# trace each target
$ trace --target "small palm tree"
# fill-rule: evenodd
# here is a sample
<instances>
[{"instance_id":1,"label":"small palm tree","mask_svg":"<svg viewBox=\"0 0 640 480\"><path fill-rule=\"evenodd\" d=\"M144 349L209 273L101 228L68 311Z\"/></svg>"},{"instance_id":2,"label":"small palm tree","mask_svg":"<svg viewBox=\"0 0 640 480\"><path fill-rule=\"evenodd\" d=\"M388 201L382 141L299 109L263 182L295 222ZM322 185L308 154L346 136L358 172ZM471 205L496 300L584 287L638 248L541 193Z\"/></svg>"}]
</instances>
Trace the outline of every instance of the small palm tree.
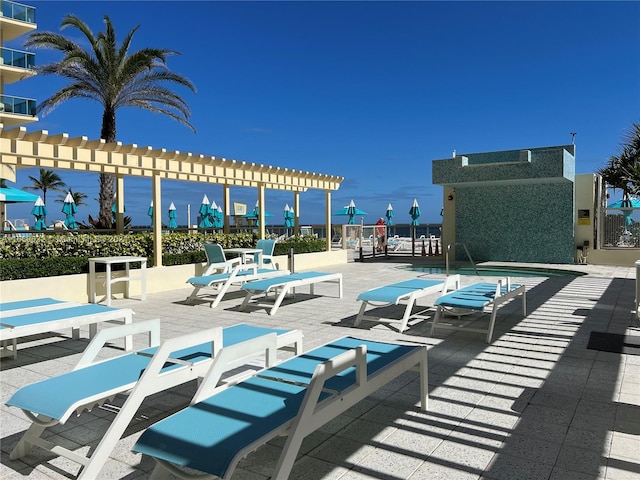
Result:
<instances>
[{"instance_id":1,"label":"small palm tree","mask_svg":"<svg viewBox=\"0 0 640 480\"><path fill-rule=\"evenodd\" d=\"M39 177L29 176L29 179L33 182L31 186L25 186L24 189L31 190L38 190L42 191L43 200L46 205L47 198L47 191L66 191L66 185L62 180L58 174L51 170L40 168L39 171Z\"/></svg>"},{"instance_id":2,"label":"small palm tree","mask_svg":"<svg viewBox=\"0 0 640 480\"><path fill-rule=\"evenodd\" d=\"M58 174L51 170L40 168L39 173L39 177L29 176L29 179L34 183L30 186L25 186L24 189L31 190L38 190L42 191L43 201L46 205L47 199L47 191L64 191L67 185L63 182ZM46 221L46 215L45 217L45 223Z\"/></svg>"},{"instance_id":3,"label":"small palm tree","mask_svg":"<svg viewBox=\"0 0 640 480\"><path fill-rule=\"evenodd\" d=\"M109 17L105 15L105 31L94 35L86 23L74 15L66 15L61 22L61 29L72 27L80 31L86 38L91 48L86 50L72 40L60 34L49 32L33 32L24 44L28 48L51 48L59 51L64 55L61 61L37 67L38 72L45 75L52 74L67 78L72 82L42 102L38 107L43 116L63 102L75 98L85 98L99 102L103 108L101 138L108 142L116 142L116 111L122 107L136 107L163 114L195 130L189 122L190 110L187 103L178 95L164 86L166 82L181 85L195 92L195 86L186 78L167 69L166 57L180 53L165 49L147 48L129 53L132 38L139 26L132 29L118 46L114 28ZM114 174L99 174L99 213L97 222L103 229L111 226L111 210L114 192Z\"/></svg>"},{"instance_id":4,"label":"small palm tree","mask_svg":"<svg viewBox=\"0 0 640 480\"><path fill-rule=\"evenodd\" d=\"M74 192L70 187L69 191L71 194L75 204L78 206L89 205L85 200L89 197L85 193L76 191ZM66 194L62 194L59 198L55 200L58 203L64 203L65 197L66 199Z\"/></svg>"},{"instance_id":5,"label":"small palm tree","mask_svg":"<svg viewBox=\"0 0 640 480\"><path fill-rule=\"evenodd\" d=\"M631 195L636 195L640 193L640 124L634 123L630 129L628 129L623 138L623 143L618 154L610 157L606 167L597 170L607 184L616 189L622 190L623 194L623 200L629 200Z\"/></svg>"}]
</instances>

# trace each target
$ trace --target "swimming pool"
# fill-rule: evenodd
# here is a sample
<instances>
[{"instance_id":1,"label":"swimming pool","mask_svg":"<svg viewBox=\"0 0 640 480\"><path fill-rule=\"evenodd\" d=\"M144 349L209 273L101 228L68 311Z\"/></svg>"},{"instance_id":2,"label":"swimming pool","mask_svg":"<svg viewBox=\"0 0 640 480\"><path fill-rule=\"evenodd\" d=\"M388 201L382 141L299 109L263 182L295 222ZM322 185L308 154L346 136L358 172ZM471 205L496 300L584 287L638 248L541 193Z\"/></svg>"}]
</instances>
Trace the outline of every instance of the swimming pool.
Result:
<instances>
[{"instance_id":1,"label":"swimming pool","mask_svg":"<svg viewBox=\"0 0 640 480\"><path fill-rule=\"evenodd\" d=\"M585 275L585 273L577 271L561 269L553 269L530 267L496 266L477 266L475 270L472 266L458 266L450 265L449 270L449 274L509 277L575 277ZM424 273L437 274L446 274L446 266L435 264L433 265L417 264L405 265L397 268Z\"/></svg>"}]
</instances>

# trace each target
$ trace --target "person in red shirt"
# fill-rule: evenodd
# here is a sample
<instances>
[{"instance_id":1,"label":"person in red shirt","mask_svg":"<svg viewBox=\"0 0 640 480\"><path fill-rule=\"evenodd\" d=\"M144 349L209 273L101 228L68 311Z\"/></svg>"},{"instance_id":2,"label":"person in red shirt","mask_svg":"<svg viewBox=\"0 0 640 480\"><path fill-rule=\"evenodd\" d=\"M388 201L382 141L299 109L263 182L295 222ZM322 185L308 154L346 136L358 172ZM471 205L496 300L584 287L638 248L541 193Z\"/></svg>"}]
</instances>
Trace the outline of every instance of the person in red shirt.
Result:
<instances>
[{"instance_id":1,"label":"person in red shirt","mask_svg":"<svg viewBox=\"0 0 640 480\"><path fill-rule=\"evenodd\" d=\"M376 224L376 235L378 240L376 250L379 252L383 252L385 248L386 242L386 230L384 218L380 217Z\"/></svg>"}]
</instances>

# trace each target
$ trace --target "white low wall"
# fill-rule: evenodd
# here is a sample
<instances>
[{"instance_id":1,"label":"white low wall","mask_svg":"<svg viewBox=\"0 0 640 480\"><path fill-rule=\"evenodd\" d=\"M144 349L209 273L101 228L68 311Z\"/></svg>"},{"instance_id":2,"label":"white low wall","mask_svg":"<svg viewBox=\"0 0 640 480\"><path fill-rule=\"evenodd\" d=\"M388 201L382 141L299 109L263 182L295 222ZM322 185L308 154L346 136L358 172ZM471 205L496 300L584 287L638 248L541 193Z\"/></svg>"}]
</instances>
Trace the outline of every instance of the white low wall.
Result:
<instances>
[{"instance_id":1,"label":"white low wall","mask_svg":"<svg viewBox=\"0 0 640 480\"><path fill-rule=\"evenodd\" d=\"M89 283L88 274L78 274L52 277L45 277L33 279L9 280L0 282L0 301L5 302L30 299L41 297L52 297L60 300L81 302L85 303L89 301ZM194 276L201 275L204 269L205 264L191 264L187 265L147 268L147 293L155 293L187 287L186 279ZM337 251L302 254L295 255L295 271L301 271L347 263L347 250L337 250ZM134 279L130 284L130 295L135 298L141 294L141 281L134 280L139 277L139 270L132 268L131 275ZM118 297L123 297L125 289L125 282L120 282L112 285L112 294ZM281 269L289 268L288 256L279 256L274 259ZM105 296L105 283L98 278L96 289L99 300ZM112 278L124 276L124 271L112 272Z\"/></svg>"},{"instance_id":2,"label":"white low wall","mask_svg":"<svg viewBox=\"0 0 640 480\"><path fill-rule=\"evenodd\" d=\"M637 260L640 260L640 248L616 248L614 249L589 249L587 257L587 264L598 265L610 265L634 267Z\"/></svg>"}]
</instances>

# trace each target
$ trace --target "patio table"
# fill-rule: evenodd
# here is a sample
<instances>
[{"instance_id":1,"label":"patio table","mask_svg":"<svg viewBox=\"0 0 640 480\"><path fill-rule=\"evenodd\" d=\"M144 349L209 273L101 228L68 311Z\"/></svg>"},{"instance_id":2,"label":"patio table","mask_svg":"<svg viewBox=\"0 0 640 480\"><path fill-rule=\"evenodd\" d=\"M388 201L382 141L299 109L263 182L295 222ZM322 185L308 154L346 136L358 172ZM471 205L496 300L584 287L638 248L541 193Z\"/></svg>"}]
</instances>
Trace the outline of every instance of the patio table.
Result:
<instances>
[{"instance_id":1,"label":"patio table","mask_svg":"<svg viewBox=\"0 0 640 480\"><path fill-rule=\"evenodd\" d=\"M141 300L145 300L146 296L146 270L147 258L135 256L115 256L113 257L99 257L89 258L90 301L92 303L96 303L96 272L95 268L96 264L104 264L106 267L106 305L111 306L111 285L120 282L126 282L125 294L125 298L129 298L130 286L131 280L141 280ZM111 265L125 264L125 275L113 278ZM139 276L132 277L130 273L130 264L139 262L141 265Z\"/></svg>"}]
</instances>

